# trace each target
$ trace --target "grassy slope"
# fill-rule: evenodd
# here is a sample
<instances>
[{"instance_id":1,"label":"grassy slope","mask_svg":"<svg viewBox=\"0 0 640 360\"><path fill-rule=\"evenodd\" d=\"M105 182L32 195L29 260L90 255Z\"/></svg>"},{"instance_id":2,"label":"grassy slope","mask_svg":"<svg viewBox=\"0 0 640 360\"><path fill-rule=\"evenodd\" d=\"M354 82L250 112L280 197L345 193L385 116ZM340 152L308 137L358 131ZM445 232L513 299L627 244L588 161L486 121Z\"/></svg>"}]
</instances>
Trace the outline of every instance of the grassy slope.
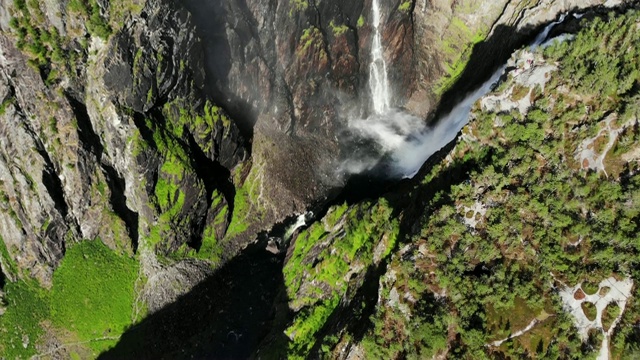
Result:
<instances>
[{"instance_id":1,"label":"grassy slope","mask_svg":"<svg viewBox=\"0 0 640 360\"><path fill-rule=\"evenodd\" d=\"M5 288L6 313L0 317L0 352L8 358L28 358L37 353L36 344L44 341L41 337L45 332L45 328L63 344L78 343L85 353L95 356L115 343L117 339L131 323L134 298L134 283L137 276L138 266L136 260L113 252L98 240L81 242L70 248L58 269L54 272L52 289L47 291L31 281L20 281L8 284ZM75 345L69 347L71 356L77 350ZM27 347L22 345L28 339Z\"/></svg>"},{"instance_id":2,"label":"grassy slope","mask_svg":"<svg viewBox=\"0 0 640 360\"><path fill-rule=\"evenodd\" d=\"M138 265L135 259L118 256L98 240L83 242L71 248L67 253L64 260L54 274L51 295L51 318L54 326L77 333L81 342L102 338L117 338L131 323L131 317L134 299L134 283L137 277ZM105 349L115 341L97 341L89 344L92 348L98 351Z\"/></svg>"}]
</instances>

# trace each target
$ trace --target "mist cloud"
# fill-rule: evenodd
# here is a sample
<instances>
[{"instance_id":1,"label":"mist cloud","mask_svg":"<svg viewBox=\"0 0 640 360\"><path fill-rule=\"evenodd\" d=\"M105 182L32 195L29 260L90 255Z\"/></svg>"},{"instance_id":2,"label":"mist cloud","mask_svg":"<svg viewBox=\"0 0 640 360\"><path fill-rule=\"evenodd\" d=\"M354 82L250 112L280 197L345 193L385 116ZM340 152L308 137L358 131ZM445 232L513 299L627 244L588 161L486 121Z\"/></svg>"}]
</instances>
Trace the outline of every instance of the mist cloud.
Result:
<instances>
[{"instance_id":1,"label":"mist cloud","mask_svg":"<svg viewBox=\"0 0 640 360\"><path fill-rule=\"evenodd\" d=\"M424 120L398 109L391 109L383 114L371 116L365 119L352 119L348 121L348 131L347 142L349 142L347 159L342 162L339 171L351 174L361 173L378 169L385 173L379 175L394 178L409 178L414 176L429 157L453 140L468 121L472 106L480 97L489 92L492 86L499 78L504 70L504 66L495 72L488 80L474 91L470 93L446 115L438 119L435 125L431 127L427 127Z\"/></svg>"}]
</instances>

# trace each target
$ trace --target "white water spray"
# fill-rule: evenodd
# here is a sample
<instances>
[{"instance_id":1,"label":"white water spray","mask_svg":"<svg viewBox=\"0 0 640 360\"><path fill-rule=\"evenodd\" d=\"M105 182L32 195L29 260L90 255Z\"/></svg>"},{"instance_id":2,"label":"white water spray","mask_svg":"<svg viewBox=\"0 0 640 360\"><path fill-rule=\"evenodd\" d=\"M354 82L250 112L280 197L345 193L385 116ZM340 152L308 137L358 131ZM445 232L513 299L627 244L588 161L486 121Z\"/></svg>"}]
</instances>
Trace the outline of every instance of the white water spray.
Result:
<instances>
[{"instance_id":1,"label":"white water spray","mask_svg":"<svg viewBox=\"0 0 640 360\"><path fill-rule=\"evenodd\" d=\"M306 213L298 216L295 223L294 223L287 228L285 232L284 239L286 241L288 241L291 237L295 231L302 227L307 225L307 221L313 218L313 212L310 211Z\"/></svg>"},{"instance_id":2,"label":"white water spray","mask_svg":"<svg viewBox=\"0 0 640 360\"><path fill-rule=\"evenodd\" d=\"M374 33L371 51L371 57L369 85L372 96L374 114L380 115L386 113L390 108L391 96L390 96L386 65L384 58L381 37L380 28L381 17L379 4L378 0L373 0L373 21Z\"/></svg>"},{"instance_id":3,"label":"white water spray","mask_svg":"<svg viewBox=\"0 0 640 360\"><path fill-rule=\"evenodd\" d=\"M377 166L384 156L391 160L386 168L387 176L404 178L413 177L429 157L453 140L461 129L467 124L473 104L481 97L488 93L504 71L504 66L494 72L487 81L470 93L447 114L439 119L433 127L426 127L424 120L404 112L400 109L391 108L389 89L379 29L380 23L380 12L378 0L373 0L373 15L374 35L372 47L372 62L370 66L370 87L373 98L373 115L366 119L351 119L348 123L354 138L354 156L343 162L339 171L354 174L370 170ZM553 27L566 19L564 14L559 20L551 23L538 35L531 45L532 50L544 43ZM378 147L363 154L357 144L363 139L373 142Z\"/></svg>"}]
</instances>

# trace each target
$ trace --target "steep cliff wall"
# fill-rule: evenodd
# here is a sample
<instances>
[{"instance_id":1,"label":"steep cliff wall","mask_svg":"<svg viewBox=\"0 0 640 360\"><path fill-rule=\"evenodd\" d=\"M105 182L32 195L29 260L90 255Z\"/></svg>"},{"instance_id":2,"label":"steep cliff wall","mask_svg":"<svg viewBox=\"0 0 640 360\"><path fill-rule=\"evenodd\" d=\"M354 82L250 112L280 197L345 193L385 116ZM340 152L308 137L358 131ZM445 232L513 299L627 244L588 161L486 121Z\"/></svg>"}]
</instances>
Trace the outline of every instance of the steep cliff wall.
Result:
<instances>
[{"instance_id":1,"label":"steep cliff wall","mask_svg":"<svg viewBox=\"0 0 640 360\"><path fill-rule=\"evenodd\" d=\"M50 18L46 7L33 2L15 4L11 26L2 36L3 122L6 143L3 165L3 226L0 231L10 257L16 260L20 269L27 270L44 284L49 286L51 274L69 245L84 239L99 238L114 249L131 253L139 250L163 255L185 246L201 249L205 231L214 235L214 218L234 199L229 170L246 158L243 139L224 111L209 102L204 90L203 47L195 34L188 12L168 2L151 1L120 18L114 14L122 4L115 3L106 8L97 3L80 3L80 9L70 7ZM95 12L105 33L73 22L91 10ZM222 236L228 222L223 214L217 233Z\"/></svg>"},{"instance_id":2,"label":"steep cliff wall","mask_svg":"<svg viewBox=\"0 0 640 360\"><path fill-rule=\"evenodd\" d=\"M372 111L368 84L372 33L371 1L292 0L288 1L240 0L178 2L170 0L104 1L93 0L47 1L0 0L0 226L2 278L16 285L34 279L56 294L54 274L70 249L87 240L98 239L121 256L134 258L141 266L134 284L135 306L131 322L174 301L279 223L294 215L326 206L348 179L337 167L347 155L340 138L350 118L364 118ZM518 46L563 12L618 1L471 1L381 0L381 34L393 96L392 104L426 120L481 81ZM349 218L366 217L376 229L345 220L343 214L313 227L318 233L305 233L306 245L301 236L288 251L289 271L285 280L297 285L290 293L294 311L320 303L337 307L336 293L359 288L370 280L369 263L383 266L399 235L397 224L383 225L384 219L397 215L384 204L366 203L348 209ZM330 253L335 244L355 251L334 266L347 270L343 281L326 288L318 301L310 275L290 270L296 264L304 268ZM343 237L334 234L323 243L317 236L344 230L368 235ZM381 245L371 249L365 237L382 237ZM25 354L45 351L26 341ZM308 339L296 340L296 351L304 351ZM58 332L49 345L63 342ZM20 342L22 334L16 333L10 344Z\"/></svg>"}]
</instances>

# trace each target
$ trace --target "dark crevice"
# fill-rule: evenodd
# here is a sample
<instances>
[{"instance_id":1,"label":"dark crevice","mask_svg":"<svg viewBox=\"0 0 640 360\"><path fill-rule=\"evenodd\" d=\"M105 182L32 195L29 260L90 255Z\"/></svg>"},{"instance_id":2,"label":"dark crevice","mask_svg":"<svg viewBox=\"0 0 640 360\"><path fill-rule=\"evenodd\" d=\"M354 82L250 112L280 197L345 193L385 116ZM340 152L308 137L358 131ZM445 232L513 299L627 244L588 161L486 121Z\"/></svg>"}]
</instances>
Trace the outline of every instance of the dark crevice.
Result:
<instances>
[{"instance_id":1,"label":"dark crevice","mask_svg":"<svg viewBox=\"0 0 640 360\"><path fill-rule=\"evenodd\" d=\"M101 160L104 149L100 137L95 132L91 123L89 115L86 106L69 94L65 93L65 95L74 113L77 122L79 139L84 149L95 155L99 162Z\"/></svg>"},{"instance_id":2,"label":"dark crevice","mask_svg":"<svg viewBox=\"0 0 640 360\"><path fill-rule=\"evenodd\" d=\"M65 200L63 186L50 161L47 153L43 151L41 155L44 153L43 158L46 156L45 160L47 164L42 173L42 182L54 202L56 210L66 219L68 214L68 206Z\"/></svg>"},{"instance_id":3,"label":"dark crevice","mask_svg":"<svg viewBox=\"0 0 640 360\"><path fill-rule=\"evenodd\" d=\"M78 126L78 134L81 144L85 150L94 155L97 161L101 163L101 168L110 192L110 197L109 201L114 212L125 224L129 236L132 242L132 246L135 252L138 246L138 225L139 215L128 207L126 203L125 189L126 187L124 179L120 176L115 168L102 160L104 147L100 138L93 128L86 106L69 94L65 94L68 101L75 115Z\"/></svg>"},{"instance_id":4,"label":"dark crevice","mask_svg":"<svg viewBox=\"0 0 640 360\"><path fill-rule=\"evenodd\" d=\"M64 188L60 179L57 174L55 167L49 155L40 139L27 127L27 132L31 135L36 145L36 150L43 159L45 163L42 173L42 182L54 202L54 206L59 213L66 219L69 213L68 205L65 199ZM75 228L78 228L77 223Z\"/></svg>"},{"instance_id":5,"label":"dark crevice","mask_svg":"<svg viewBox=\"0 0 640 360\"><path fill-rule=\"evenodd\" d=\"M0 290L4 290L4 288L6 284L6 277L3 271L0 268Z\"/></svg>"},{"instance_id":6,"label":"dark crevice","mask_svg":"<svg viewBox=\"0 0 640 360\"><path fill-rule=\"evenodd\" d=\"M68 210L68 206L65 199L63 186L59 178L55 167L43 143L26 121L21 124L23 124L25 130L33 140L36 146L36 150L45 162L42 174L42 182L54 203L54 207L61 215L67 221ZM23 111L18 102L14 104L17 112L22 114L25 116ZM15 94L15 90L14 86L10 84L10 94ZM77 231L79 227L76 221L74 221L75 228Z\"/></svg>"},{"instance_id":7,"label":"dark crevice","mask_svg":"<svg viewBox=\"0 0 640 360\"><path fill-rule=\"evenodd\" d=\"M128 207L126 203L125 188L125 181L117 172L113 167L105 163L102 163L101 167L110 191L110 200L113 210L118 217L123 220L126 226L128 234L132 242L133 251L137 253L139 237L138 229L139 219L139 214Z\"/></svg>"},{"instance_id":8,"label":"dark crevice","mask_svg":"<svg viewBox=\"0 0 640 360\"><path fill-rule=\"evenodd\" d=\"M288 107L287 115L290 120L290 125L287 130L286 134L290 136L295 136L297 123L298 120L293 109L295 109L293 97L290 86L283 75L277 75L279 85L277 85L284 93L284 99Z\"/></svg>"},{"instance_id":9,"label":"dark crevice","mask_svg":"<svg viewBox=\"0 0 640 360\"><path fill-rule=\"evenodd\" d=\"M155 141L153 137L153 130L149 129L146 123L146 118L144 114L137 112L133 112L133 120L143 140L150 146L155 150L157 150L157 145L156 147Z\"/></svg>"},{"instance_id":10,"label":"dark crevice","mask_svg":"<svg viewBox=\"0 0 640 360\"><path fill-rule=\"evenodd\" d=\"M207 199L207 208L210 209L212 202L212 195L215 190L218 190L224 198L228 206L228 213L232 215L234 208L235 188L231 180L231 176L230 171L218 162L211 159L207 156L197 143L193 135L185 129L185 134L187 134L187 140L190 151L191 159L191 164L196 174L202 181L205 187ZM199 235L193 238L189 246L197 250L200 250L202 239L202 231L199 231Z\"/></svg>"}]
</instances>

